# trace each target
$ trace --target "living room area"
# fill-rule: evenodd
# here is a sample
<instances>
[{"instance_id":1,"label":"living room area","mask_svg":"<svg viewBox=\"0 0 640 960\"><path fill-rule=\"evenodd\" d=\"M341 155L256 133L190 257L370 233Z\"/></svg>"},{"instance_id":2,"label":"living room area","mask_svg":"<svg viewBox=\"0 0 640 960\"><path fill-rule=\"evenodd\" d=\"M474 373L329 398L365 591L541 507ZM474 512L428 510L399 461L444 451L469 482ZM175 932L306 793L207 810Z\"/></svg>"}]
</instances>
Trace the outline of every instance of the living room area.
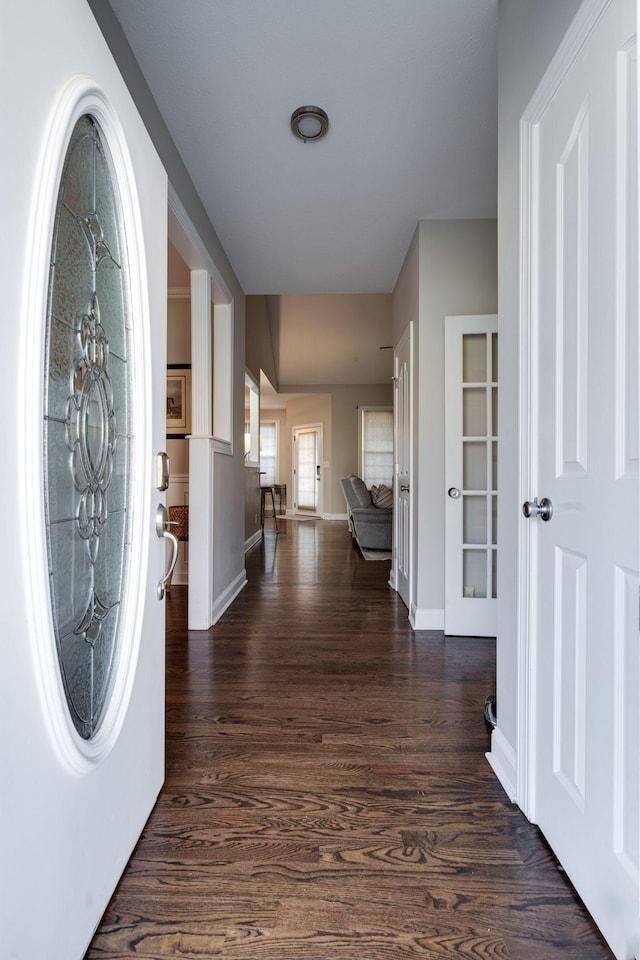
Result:
<instances>
[{"instance_id":1,"label":"living room area","mask_svg":"<svg viewBox=\"0 0 640 960\"><path fill-rule=\"evenodd\" d=\"M292 516L347 522L350 516L340 480L350 475L362 476L368 488L383 485L391 490L393 473L393 405L392 300L391 294L343 295L320 294L274 297L248 296L246 308L246 347L245 434L248 453L245 457L245 549L249 549L267 532L276 528L269 518L263 525L264 488L278 489L273 501L267 493L266 518ZM251 428L251 391L258 397L258 423ZM390 558L391 544L390 513L386 513L388 534L384 549Z\"/></svg>"}]
</instances>

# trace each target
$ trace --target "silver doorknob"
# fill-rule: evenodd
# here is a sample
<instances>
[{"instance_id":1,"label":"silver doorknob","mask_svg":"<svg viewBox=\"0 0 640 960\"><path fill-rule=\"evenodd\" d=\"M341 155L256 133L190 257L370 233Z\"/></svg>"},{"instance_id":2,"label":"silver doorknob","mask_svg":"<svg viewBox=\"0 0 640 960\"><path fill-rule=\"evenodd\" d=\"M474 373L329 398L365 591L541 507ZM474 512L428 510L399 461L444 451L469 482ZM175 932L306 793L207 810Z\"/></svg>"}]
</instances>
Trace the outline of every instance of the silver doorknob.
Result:
<instances>
[{"instance_id":1,"label":"silver doorknob","mask_svg":"<svg viewBox=\"0 0 640 960\"><path fill-rule=\"evenodd\" d=\"M461 492L458 488L454 487L452 487L448 489L448 496L453 499L457 499L461 496Z\"/></svg>"},{"instance_id":2,"label":"silver doorknob","mask_svg":"<svg viewBox=\"0 0 640 960\"><path fill-rule=\"evenodd\" d=\"M544 521L548 521L552 518L553 512L553 505L550 499L544 498L538 502L537 497L532 501L525 501L522 508L524 516L528 519L534 517L536 517Z\"/></svg>"}]
</instances>

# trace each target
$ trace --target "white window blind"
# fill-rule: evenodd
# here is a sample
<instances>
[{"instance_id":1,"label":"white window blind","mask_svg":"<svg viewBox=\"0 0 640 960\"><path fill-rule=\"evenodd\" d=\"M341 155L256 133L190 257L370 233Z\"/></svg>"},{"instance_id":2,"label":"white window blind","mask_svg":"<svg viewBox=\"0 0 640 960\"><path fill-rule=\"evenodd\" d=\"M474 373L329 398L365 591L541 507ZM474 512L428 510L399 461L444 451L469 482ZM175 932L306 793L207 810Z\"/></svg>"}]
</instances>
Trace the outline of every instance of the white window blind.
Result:
<instances>
[{"instance_id":1,"label":"white window blind","mask_svg":"<svg viewBox=\"0 0 640 960\"><path fill-rule=\"evenodd\" d=\"M368 488L382 483L391 488L393 477L393 409L374 409L362 408L361 413L361 475L363 480Z\"/></svg>"},{"instance_id":2,"label":"white window blind","mask_svg":"<svg viewBox=\"0 0 640 960\"><path fill-rule=\"evenodd\" d=\"M274 485L277 481L277 426L276 422L266 422L262 421L260 425L260 467L261 475L260 479L261 485L269 486Z\"/></svg>"}]
</instances>

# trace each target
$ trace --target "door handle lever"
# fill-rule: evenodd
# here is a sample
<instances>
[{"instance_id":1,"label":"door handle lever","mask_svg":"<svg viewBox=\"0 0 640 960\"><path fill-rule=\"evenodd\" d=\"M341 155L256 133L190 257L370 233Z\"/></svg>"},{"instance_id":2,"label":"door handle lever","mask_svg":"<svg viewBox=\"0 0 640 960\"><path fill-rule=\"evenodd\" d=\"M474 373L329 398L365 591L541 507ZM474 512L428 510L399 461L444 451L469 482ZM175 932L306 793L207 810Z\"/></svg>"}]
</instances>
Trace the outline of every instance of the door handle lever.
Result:
<instances>
[{"instance_id":1,"label":"door handle lever","mask_svg":"<svg viewBox=\"0 0 640 960\"><path fill-rule=\"evenodd\" d=\"M164 599L166 585L170 578L175 568L178 559L179 543L177 537L170 530L170 525L177 525L176 521L169 521L167 509L163 504L159 504L156 513L156 534L161 539L168 539L172 544L172 554L168 569L163 578L159 581L157 589L157 595L159 600Z\"/></svg>"}]
</instances>

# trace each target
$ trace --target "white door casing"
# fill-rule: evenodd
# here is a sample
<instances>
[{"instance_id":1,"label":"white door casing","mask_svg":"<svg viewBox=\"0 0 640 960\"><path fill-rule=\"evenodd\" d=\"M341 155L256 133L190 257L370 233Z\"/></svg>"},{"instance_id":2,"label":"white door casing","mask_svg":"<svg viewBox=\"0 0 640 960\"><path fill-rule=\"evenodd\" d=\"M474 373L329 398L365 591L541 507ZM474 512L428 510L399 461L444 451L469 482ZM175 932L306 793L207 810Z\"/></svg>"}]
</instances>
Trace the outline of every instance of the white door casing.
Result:
<instances>
[{"instance_id":1,"label":"white door casing","mask_svg":"<svg viewBox=\"0 0 640 960\"><path fill-rule=\"evenodd\" d=\"M636 957L640 935L639 886L639 713L640 673L638 622L639 521L637 60L635 6L632 0L594 0L583 5L522 121L522 438L522 500L549 498L554 512L547 523L537 516L522 520L521 538L519 803L540 826L618 959Z\"/></svg>"},{"instance_id":2,"label":"white door casing","mask_svg":"<svg viewBox=\"0 0 640 960\"><path fill-rule=\"evenodd\" d=\"M57 960L80 960L134 846L162 784L164 764L164 608L156 593L165 565L165 544L155 536L154 514L161 496L155 489L155 453L164 447L167 185L165 173L87 5L79 0L63 0L53 6L40 0L26 0L8 13L11 43L5 43L1 59L4 134L12 146L5 159L3 186L4 223L12 241L3 252L5 304L14 320L3 333L3 355L6 363L3 484L5 501L13 504L4 526L10 555L2 559L3 627L0 661L3 790L0 800L0 858L3 894L0 909L3 954L16 960L39 956ZM44 334L53 221L62 162L74 120L85 113L97 118L112 155L123 209L131 288L132 361L135 370L133 416L130 577L120 613L123 645L112 696L96 735L84 741L75 731L67 709L55 653L44 526L42 429L43 425ZM24 49L34 57L28 71L24 70Z\"/></svg>"},{"instance_id":3,"label":"white door casing","mask_svg":"<svg viewBox=\"0 0 640 960\"><path fill-rule=\"evenodd\" d=\"M321 517L323 512L323 434L322 423L294 427L292 435L293 454L292 458L293 470L293 508L295 512Z\"/></svg>"},{"instance_id":4,"label":"white door casing","mask_svg":"<svg viewBox=\"0 0 640 960\"><path fill-rule=\"evenodd\" d=\"M464 636L495 636L497 625L497 516L498 502L497 479L498 438L497 409L497 358L498 348L497 315L445 317L445 634Z\"/></svg>"},{"instance_id":5,"label":"white door casing","mask_svg":"<svg viewBox=\"0 0 640 960\"><path fill-rule=\"evenodd\" d=\"M394 423L395 445L394 498L394 544L391 583L407 607L411 611L411 502L412 454L412 399L411 380L412 358L412 324L403 335L394 352Z\"/></svg>"}]
</instances>

